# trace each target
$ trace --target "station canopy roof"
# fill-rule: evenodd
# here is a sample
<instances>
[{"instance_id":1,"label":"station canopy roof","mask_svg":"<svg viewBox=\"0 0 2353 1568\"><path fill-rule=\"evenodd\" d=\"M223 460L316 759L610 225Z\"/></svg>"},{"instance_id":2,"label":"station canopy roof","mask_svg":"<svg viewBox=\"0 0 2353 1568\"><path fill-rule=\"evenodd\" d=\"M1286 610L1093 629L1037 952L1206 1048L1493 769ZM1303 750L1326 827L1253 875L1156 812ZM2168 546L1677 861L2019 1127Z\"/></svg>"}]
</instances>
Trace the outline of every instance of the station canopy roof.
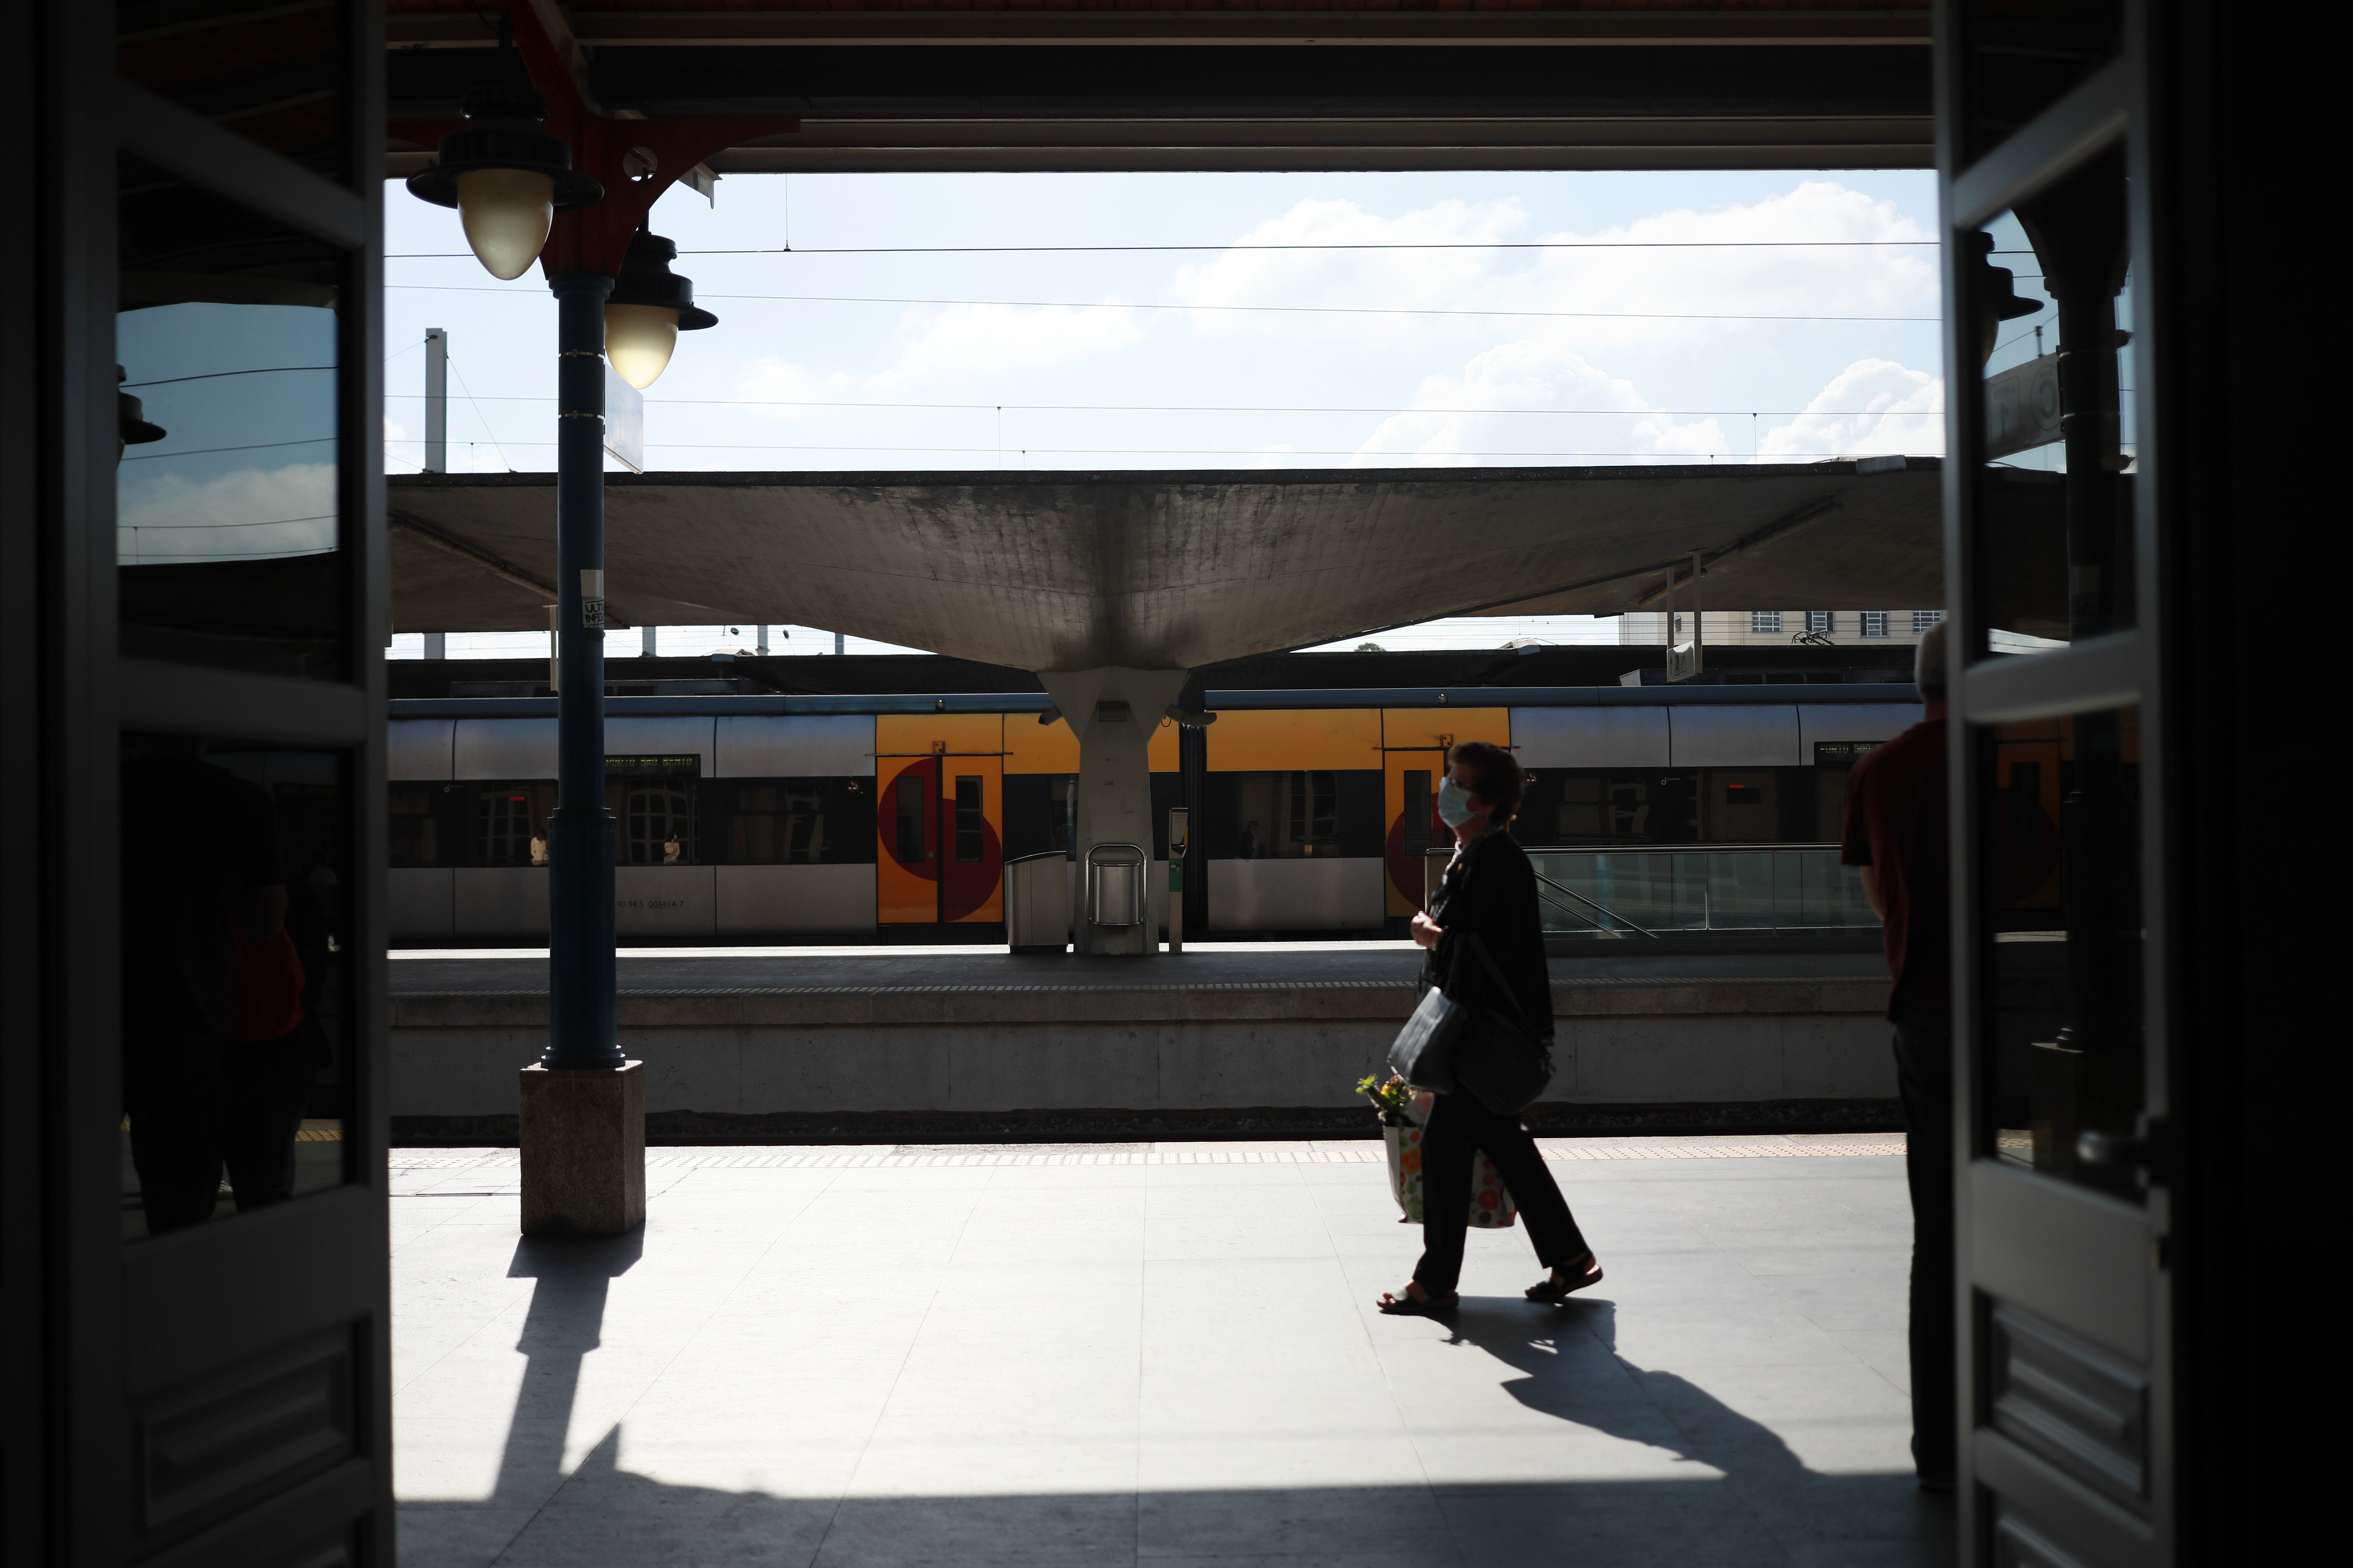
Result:
<instances>
[{"instance_id":1,"label":"station canopy roof","mask_svg":"<svg viewBox=\"0 0 2353 1568\"><path fill-rule=\"evenodd\" d=\"M1452 615L1622 614L1661 607L1665 573L1679 571L1678 606L1690 607L1689 552L1703 552L1705 609L1936 608L1943 605L1939 462L1884 458L1804 465L1137 472L838 473L681 472L607 476L607 576L609 624L798 624L1024 669L1184 668ZM388 479L394 626L405 632L544 629L555 578L555 481L553 474L419 474Z\"/></svg>"}]
</instances>

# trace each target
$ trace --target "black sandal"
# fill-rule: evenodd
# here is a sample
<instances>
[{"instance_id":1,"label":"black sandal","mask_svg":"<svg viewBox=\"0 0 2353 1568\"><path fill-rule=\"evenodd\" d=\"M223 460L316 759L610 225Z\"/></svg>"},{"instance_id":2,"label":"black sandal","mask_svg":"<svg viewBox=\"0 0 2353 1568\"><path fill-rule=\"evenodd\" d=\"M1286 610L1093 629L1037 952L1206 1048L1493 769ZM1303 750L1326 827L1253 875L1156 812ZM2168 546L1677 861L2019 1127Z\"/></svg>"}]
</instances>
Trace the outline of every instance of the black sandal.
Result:
<instances>
[{"instance_id":1,"label":"black sandal","mask_svg":"<svg viewBox=\"0 0 2353 1568\"><path fill-rule=\"evenodd\" d=\"M1403 1294L1385 1292L1376 1306L1383 1314L1435 1317L1452 1311L1460 1303L1459 1292L1450 1292L1442 1297L1434 1297L1426 1300L1414 1299L1409 1291Z\"/></svg>"},{"instance_id":2,"label":"black sandal","mask_svg":"<svg viewBox=\"0 0 2353 1568\"><path fill-rule=\"evenodd\" d=\"M1552 1304L1563 1304L1568 1296L1599 1282L1605 1277L1596 1257L1588 1251L1584 1260L1589 1267L1589 1272L1569 1280L1559 1280L1549 1276L1525 1292L1525 1298L1531 1301Z\"/></svg>"}]
</instances>

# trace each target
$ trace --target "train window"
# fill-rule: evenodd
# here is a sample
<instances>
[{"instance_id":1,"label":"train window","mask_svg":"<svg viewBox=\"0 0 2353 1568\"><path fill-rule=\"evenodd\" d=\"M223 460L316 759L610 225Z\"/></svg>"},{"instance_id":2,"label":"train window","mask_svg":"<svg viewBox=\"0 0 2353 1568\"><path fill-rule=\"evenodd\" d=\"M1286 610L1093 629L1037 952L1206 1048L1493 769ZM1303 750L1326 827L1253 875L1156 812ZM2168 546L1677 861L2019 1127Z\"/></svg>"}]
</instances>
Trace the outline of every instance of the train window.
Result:
<instances>
[{"instance_id":1,"label":"train window","mask_svg":"<svg viewBox=\"0 0 2353 1568\"><path fill-rule=\"evenodd\" d=\"M729 859L739 864L821 863L828 848L826 802L815 781L784 781L740 786L729 819Z\"/></svg>"},{"instance_id":2,"label":"train window","mask_svg":"<svg viewBox=\"0 0 2353 1568\"><path fill-rule=\"evenodd\" d=\"M637 866L697 863L696 800L701 762L699 755L673 756L607 756L607 807L614 813L618 827L617 863Z\"/></svg>"},{"instance_id":3,"label":"train window","mask_svg":"<svg viewBox=\"0 0 2353 1568\"><path fill-rule=\"evenodd\" d=\"M126 1241L200 1224L334 1187L350 1179L344 1133L353 1084L351 763L342 752L283 750L186 737L126 736L122 760L122 1219Z\"/></svg>"},{"instance_id":4,"label":"train window","mask_svg":"<svg viewBox=\"0 0 2353 1568\"><path fill-rule=\"evenodd\" d=\"M903 864L915 865L928 861L925 826L925 781L919 770L911 770L897 779L894 793L895 822L895 858Z\"/></svg>"},{"instance_id":5,"label":"train window","mask_svg":"<svg viewBox=\"0 0 2353 1568\"><path fill-rule=\"evenodd\" d=\"M1570 777L1560 780L1558 801L1555 810L1556 841L1607 836L1610 831L1608 821L1608 808L1604 799L1605 780L1593 776Z\"/></svg>"},{"instance_id":6,"label":"train window","mask_svg":"<svg viewBox=\"0 0 2353 1568\"><path fill-rule=\"evenodd\" d=\"M1703 837L1713 842L1767 842L1781 839L1776 775L1765 771L1709 773L1708 805Z\"/></svg>"},{"instance_id":7,"label":"train window","mask_svg":"<svg viewBox=\"0 0 2353 1568\"><path fill-rule=\"evenodd\" d=\"M475 864L487 867L547 866L548 862L548 818L555 804L555 786L543 782L482 785L475 796Z\"/></svg>"},{"instance_id":8,"label":"train window","mask_svg":"<svg viewBox=\"0 0 2353 1568\"><path fill-rule=\"evenodd\" d=\"M956 777L955 785L955 857L958 863L977 864L985 858L985 820L983 802L983 781L980 776L962 775Z\"/></svg>"},{"instance_id":9,"label":"train window","mask_svg":"<svg viewBox=\"0 0 2353 1568\"><path fill-rule=\"evenodd\" d=\"M1286 813L1282 840L1285 854L1307 856L1337 852L1337 785L1331 771L1297 771L1287 773Z\"/></svg>"},{"instance_id":10,"label":"train window","mask_svg":"<svg viewBox=\"0 0 2353 1568\"><path fill-rule=\"evenodd\" d=\"M392 784L388 790L388 864L396 868L431 867L440 864L438 823L434 810L438 785L417 784Z\"/></svg>"}]
</instances>

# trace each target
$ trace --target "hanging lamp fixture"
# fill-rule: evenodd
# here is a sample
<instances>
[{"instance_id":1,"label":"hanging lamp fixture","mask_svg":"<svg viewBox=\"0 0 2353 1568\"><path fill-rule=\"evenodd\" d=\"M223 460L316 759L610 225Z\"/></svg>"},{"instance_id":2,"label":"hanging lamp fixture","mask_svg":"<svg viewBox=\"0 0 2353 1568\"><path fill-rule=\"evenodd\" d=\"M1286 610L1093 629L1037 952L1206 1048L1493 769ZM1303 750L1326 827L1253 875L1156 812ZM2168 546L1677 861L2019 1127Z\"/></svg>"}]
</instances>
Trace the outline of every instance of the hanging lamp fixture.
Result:
<instances>
[{"instance_id":1,"label":"hanging lamp fixture","mask_svg":"<svg viewBox=\"0 0 2353 1568\"><path fill-rule=\"evenodd\" d=\"M461 100L465 125L441 139L436 162L407 179L408 190L422 200L459 210L470 247L488 271L504 280L517 279L536 260L545 245L555 213L586 206L604 197L603 185L572 168L572 150L565 139L543 128L549 110L543 96L525 85L504 84L470 88Z\"/></svg>"},{"instance_id":2,"label":"hanging lamp fixture","mask_svg":"<svg viewBox=\"0 0 2353 1568\"><path fill-rule=\"evenodd\" d=\"M1980 361L1989 361L1997 344L2000 323L2035 314L2045 308L2044 302L2021 297L2016 291L2013 273L2009 269L1993 265L1989 259L1995 247L1994 236L1978 230L1971 238L1978 254L1975 270L1980 306L1979 327Z\"/></svg>"},{"instance_id":3,"label":"hanging lamp fixture","mask_svg":"<svg viewBox=\"0 0 2353 1568\"><path fill-rule=\"evenodd\" d=\"M605 307L607 361L629 384L642 391L660 376L670 359L679 331L702 330L717 324L716 316L693 305L691 280L669 270L678 252L673 241L640 229L631 239L613 291Z\"/></svg>"}]
</instances>

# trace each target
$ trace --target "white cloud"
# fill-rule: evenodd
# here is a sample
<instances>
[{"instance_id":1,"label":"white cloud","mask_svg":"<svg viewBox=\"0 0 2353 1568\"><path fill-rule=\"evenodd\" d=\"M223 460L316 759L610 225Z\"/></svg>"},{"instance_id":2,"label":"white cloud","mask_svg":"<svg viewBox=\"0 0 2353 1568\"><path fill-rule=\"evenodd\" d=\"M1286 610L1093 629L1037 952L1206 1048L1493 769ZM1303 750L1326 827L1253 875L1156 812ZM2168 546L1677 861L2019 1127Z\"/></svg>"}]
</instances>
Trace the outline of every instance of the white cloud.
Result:
<instances>
[{"instance_id":1,"label":"white cloud","mask_svg":"<svg viewBox=\"0 0 2353 1568\"><path fill-rule=\"evenodd\" d=\"M1321 304L1448 308L1477 303L1470 296L1487 286L1500 253L1483 249L1278 249L1286 244L1328 247L1451 246L1502 240L1527 222L1521 204L1509 200L1476 205L1450 200L1389 218L1367 213L1351 200L1307 199L1234 239L1235 249L1178 268L1170 289L1177 301L1195 305L1235 306ZM1193 318L1196 331L1261 336L1275 331L1295 334L1395 335L1429 329L1433 318L1360 316L1283 316L1220 310L1202 311Z\"/></svg>"},{"instance_id":2,"label":"white cloud","mask_svg":"<svg viewBox=\"0 0 2353 1568\"><path fill-rule=\"evenodd\" d=\"M1765 459L1819 460L1824 458L1887 455L1940 456L1944 449L1944 384L1941 379L1890 361L1873 358L1855 362L1831 381L1796 420L1769 429L1759 444L1759 457Z\"/></svg>"},{"instance_id":3,"label":"white cloud","mask_svg":"<svg viewBox=\"0 0 2353 1568\"><path fill-rule=\"evenodd\" d=\"M273 469L244 468L199 481L168 470L125 480L118 502L118 550L123 563L137 563L270 558L318 552L337 547L335 465L308 462Z\"/></svg>"},{"instance_id":4,"label":"white cloud","mask_svg":"<svg viewBox=\"0 0 2353 1568\"><path fill-rule=\"evenodd\" d=\"M888 363L860 374L839 370L825 374L781 356L768 355L752 363L739 377L736 395L750 401L782 405L815 405L903 395L925 386L1060 365L1136 347L1145 335L1136 311L1126 308L1057 307L1029 309L1008 305L973 304L910 309L901 316L894 336L896 352ZM774 406L761 411L776 418L807 418L823 411L816 407Z\"/></svg>"},{"instance_id":5,"label":"white cloud","mask_svg":"<svg viewBox=\"0 0 2353 1568\"><path fill-rule=\"evenodd\" d=\"M1829 181L1810 181L1755 203L1675 209L1589 234L1568 230L1522 236L1527 215L1515 200L1477 205L1449 201L1386 219L1346 201L1305 200L1235 240L1236 246L1457 244L1525 239L1596 248L1232 252L1178 269L1171 292L1183 302L1213 305L1359 306L1389 310L1562 313L1540 327L1506 317L1201 312L1193 322L1198 332L1391 342L1413 335L1569 332L1581 352L1635 345L1649 350L1769 329L1771 322L1718 318L1845 316L1936 317L1940 303L1936 253L1933 232L1901 213L1894 204ZM1729 242L1798 240L1847 242L1767 247Z\"/></svg>"},{"instance_id":6,"label":"white cloud","mask_svg":"<svg viewBox=\"0 0 2353 1568\"><path fill-rule=\"evenodd\" d=\"M913 310L902 317L898 331L899 350L895 363L863 379L871 390L889 390L973 374L990 374L1056 365L1134 346L1145 337L1135 313L1130 310L1057 307L1028 309L1007 305L976 304Z\"/></svg>"},{"instance_id":7,"label":"white cloud","mask_svg":"<svg viewBox=\"0 0 2353 1568\"><path fill-rule=\"evenodd\" d=\"M1413 411L1386 418L1355 455L1355 464L1390 463L1402 457L1416 464L1471 463L1508 465L1556 460L1549 455L1591 453L1596 462L1624 460L1626 457L1721 455L1729 447L1715 418L1678 424L1672 414L1653 409L1630 381L1611 376L1551 338L1532 338L1496 346L1472 358L1459 377L1430 376L1416 390ZM1567 415L1562 410L1616 411L1599 415Z\"/></svg>"}]
</instances>

